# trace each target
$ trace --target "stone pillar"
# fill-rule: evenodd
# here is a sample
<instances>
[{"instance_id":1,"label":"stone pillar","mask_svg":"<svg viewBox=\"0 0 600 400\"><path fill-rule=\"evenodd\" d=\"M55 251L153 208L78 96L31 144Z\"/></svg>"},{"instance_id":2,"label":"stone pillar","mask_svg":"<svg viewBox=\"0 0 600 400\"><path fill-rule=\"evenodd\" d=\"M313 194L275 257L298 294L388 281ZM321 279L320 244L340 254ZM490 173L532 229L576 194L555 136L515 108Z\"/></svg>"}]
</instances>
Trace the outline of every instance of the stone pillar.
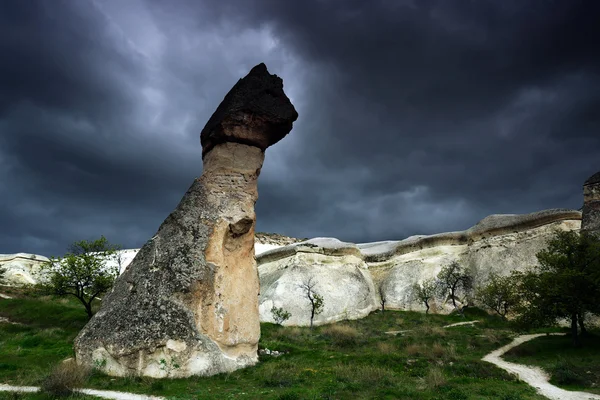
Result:
<instances>
[{"instance_id":1,"label":"stone pillar","mask_svg":"<svg viewBox=\"0 0 600 400\"><path fill-rule=\"evenodd\" d=\"M581 231L600 235L600 171L592 176L585 182L583 187L584 197L584 204L582 212L582 220Z\"/></svg>"},{"instance_id":2,"label":"stone pillar","mask_svg":"<svg viewBox=\"0 0 600 400\"><path fill-rule=\"evenodd\" d=\"M201 177L195 180L177 207L160 226L157 233L145 244L125 271L117 280L112 290L103 300L101 309L84 328L75 340L76 359L81 364L94 366L113 376L187 377L193 375L210 375L242 368L257 362L257 349L260 332L258 306L259 280L254 254L255 203L257 199L257 181L263 162L265 149L288 134L298 115L283 90L283 81L275 75L269 74L264 64L259 64L228 93L201 133L204 169Z\"/></svg>"}]
</instances>

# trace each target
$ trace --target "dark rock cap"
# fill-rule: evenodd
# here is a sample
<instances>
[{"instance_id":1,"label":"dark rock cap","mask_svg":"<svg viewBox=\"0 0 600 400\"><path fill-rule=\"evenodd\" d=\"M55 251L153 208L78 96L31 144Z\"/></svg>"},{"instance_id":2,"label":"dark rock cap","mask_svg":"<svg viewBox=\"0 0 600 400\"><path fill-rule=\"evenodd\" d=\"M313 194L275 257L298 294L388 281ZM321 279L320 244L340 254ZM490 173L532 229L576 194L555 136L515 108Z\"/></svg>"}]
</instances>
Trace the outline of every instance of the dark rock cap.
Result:
<instances>
[{"instance_id":1,"label":"dark rock cap","mask_svg":"<svg viewBox=\"0 0 600 400\"><path fill-rule=\"evenodd\" d=\"M276 75L270 75L265 64L261 63L251 69L247 76L239 80L227 94L207 123L200 135L203 149L203 156L209 152L215 145L226 142L236 142L258 147L263 150L276 143L288 134L292 128L293 122L298 118L298 114L283 90L283 80Z\"/></svg>"},{"instance_id":2,"label":"dark rock cap","mask_svg":"<svg viewBox=\"0 0 600 400\"><path fill-rule=\"evenodd\" d=\"M600 172L597 172L585 181L584 186L596 184L600 183Z\"/></svg>"}]
</instances>

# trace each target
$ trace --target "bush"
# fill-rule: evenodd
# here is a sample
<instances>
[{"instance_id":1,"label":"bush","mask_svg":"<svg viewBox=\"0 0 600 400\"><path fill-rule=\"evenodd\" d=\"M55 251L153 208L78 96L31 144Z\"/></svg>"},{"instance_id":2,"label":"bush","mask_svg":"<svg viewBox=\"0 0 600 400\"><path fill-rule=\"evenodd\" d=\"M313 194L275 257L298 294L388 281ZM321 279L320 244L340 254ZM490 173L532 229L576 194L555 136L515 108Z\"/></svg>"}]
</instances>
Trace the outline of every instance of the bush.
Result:
<instances>
[{"instance_id":1,"label":"bush","mask_svg":"<svg viewBox=\"0 0 600 400\"><path fill-rule=\"evenodd\" d=\"M89 377L91 371L83 366L77 365L74 360L69 360L61 363L54 367L50 374L44 379L41 385L41 391L51 396L58 397L66 397L73 394L73 389L81 387L84 385Z\"/></svg>"},{"instance_id":2,"label":"bush","mask_svg":"<svg viewBox=\"0 0 600 400\"><path fill-rule=\"evenodd\" d=\"M275 323L279 324L280 325L291 317L291 313L280 307L280 308L273 306L271 310Z\"/></svg>"},{"instance_id":3,"label":"bush","mask_svg":"<svg viewBox=\"0 0 600 400\"><path fill-rule=\"evenodd\" d=\"M428 371L427 375L423 379L423 383L425 387L431 390L434 390L446 384L446 379L441 369L437 367L431 367Z\"/></svg>"},{"instance_id":4,"label":"bush","mask_svg":"<svg viewBox=\"0 0 600 400\"><path fill-rule=\"evenodd\" d=\"M552 380L558 384L563 385L587 385L587 380L583 372L573 364L567 360L560 359L551 370L551 374Z\"/></svg>"},{"instance_id":5,"label":"bush","mask_svg":"<svg viewBox=\"0 0 600 400\"><path fill-rule=\"evenodd\" d=\"M341 325L334 324L325 327L321 329L321 334L327 337L336 345L342 347L349 347L358 344L359 340L362 335L356 328L349 326L345 325Z\"/></svg>"}]
</instances>

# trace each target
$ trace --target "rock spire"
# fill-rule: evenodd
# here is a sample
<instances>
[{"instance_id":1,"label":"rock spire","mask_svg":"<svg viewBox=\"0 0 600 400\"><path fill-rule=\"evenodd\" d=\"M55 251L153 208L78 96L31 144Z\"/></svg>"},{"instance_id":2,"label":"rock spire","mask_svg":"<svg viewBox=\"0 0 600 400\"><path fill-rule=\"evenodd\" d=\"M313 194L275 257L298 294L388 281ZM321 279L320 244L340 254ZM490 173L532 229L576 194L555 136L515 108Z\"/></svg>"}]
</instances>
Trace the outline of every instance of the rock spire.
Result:
<instances>
[{"instance_id":1,"label":"rock spire","mask_svg":"<svg viewBox=\"0 0 600 400\"><path fill-rule=\"evenodd\" d=\"M184 377L194 375L211 375L244 367L257 362L257 347L260 334L258 305L259 281L254 254L255 203L257 199L257 181L263 162L265 149L289 133L298 114L284 92L281 78L270 74L264 64L258 64L231 89L201 132L201 140L204 169L201 177L195 180L176 208L160 226L157 233L144 245L126 270L117 280L112 291L103 300L101 308L74 341L78 363L99 367L108 374L117 376Z\"/></svg>"}]
</instances>

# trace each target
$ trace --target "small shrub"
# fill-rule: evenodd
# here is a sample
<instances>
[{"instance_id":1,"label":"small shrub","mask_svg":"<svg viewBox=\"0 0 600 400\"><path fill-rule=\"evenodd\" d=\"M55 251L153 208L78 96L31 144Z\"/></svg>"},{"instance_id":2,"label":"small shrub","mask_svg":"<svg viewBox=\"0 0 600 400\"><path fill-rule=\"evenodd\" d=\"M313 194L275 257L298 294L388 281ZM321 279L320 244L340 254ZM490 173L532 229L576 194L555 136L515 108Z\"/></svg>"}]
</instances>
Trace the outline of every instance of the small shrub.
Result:
<instances>
[{"instance_id":1,"label":"small shrub","mask_svg":"<svg viewBox=\"0 0 600 400\"><path fill-rule=\"evenodd\" d=\"M69 360L56 365L51 372L43 381L41 385L42 392L55 397L66 397L73 394L73 389L83 386L87 380L91 372L86 368L76 364L75 360Z\"/></svg>"},{"instance_id":2,"label":"small shrub","mask_svg":"<svg viewBox=\"0 0 600 400\"><path fill-rule=\"evenodd\" d=\"M274 306L273 306L271 310L271 312L276 323L280 325L291 317L291 313L280 307L279 308Z\"/></svg>"},{"instance_id":3,"label":"small shrub","mask_svg":"<svg viewBox=\"0 0 600 400\"><path fill-rule=\"evenodd\" d=\"M583 371L581 371L574 365L568 360L560 359L551 370L551 376L553 381L559 384L564 385L569 385L573 384L580 385L587 385L587 380Z\"/></svg>"},{"instance_id":4,"label":"small shrub","mask_svg":"<svg viewBox=\"0 0 600 400\"><path fill-rule=\"evenodd\" d=\"M405 349L407 355L412 356L416 356L423 355L425 352L422 346L418 344L409 344Z\"/></svg>"},{"instance_id":5,"label":"small shrub","mask_svg":"<svg viewBox=\"0 0 600 400\"><path fill-rule=\"evenodd\" d=\"M356 328L349 326L345 325L341 325L334 324L325 327L321 329L321 334L327 337L336 345L342 347L347 347L352 346L358 344L361 334Z\"/></svg>"},{"instance_id":6,"label":"small shrub","mask_svg":"<svg viewBox=\"0 0 600 400\"><path fill-rule=\"evenodd\" d=\"M378 342L376 346L377 346L378 351L383 354L393 354L397 352L397 348L393 343L385 342Z\"/></svg>"},{"instance_id":7,"label":"small shrub","mask_svg":"<svg viewBox=\"0 0 600 400\"><path fill-rule=\"evenodd\" d=\"M437 367L431 367L428 371L426 376L422 380L423 386L428 389L434 390L446 384L446 379L441 369Z\"/></svg>"},{"instance_id":8,"label":"small shrub","mask_svg":"<svg viewBox=\"0 0 600 400\"><path fill-rule=\"evenodd\" d=\"M446 349L441 345L442 344L435 342L431 348L431 353L433 357L437 358L441 358L445 356L446 354Z\"/></svg>"}]
</instances>

